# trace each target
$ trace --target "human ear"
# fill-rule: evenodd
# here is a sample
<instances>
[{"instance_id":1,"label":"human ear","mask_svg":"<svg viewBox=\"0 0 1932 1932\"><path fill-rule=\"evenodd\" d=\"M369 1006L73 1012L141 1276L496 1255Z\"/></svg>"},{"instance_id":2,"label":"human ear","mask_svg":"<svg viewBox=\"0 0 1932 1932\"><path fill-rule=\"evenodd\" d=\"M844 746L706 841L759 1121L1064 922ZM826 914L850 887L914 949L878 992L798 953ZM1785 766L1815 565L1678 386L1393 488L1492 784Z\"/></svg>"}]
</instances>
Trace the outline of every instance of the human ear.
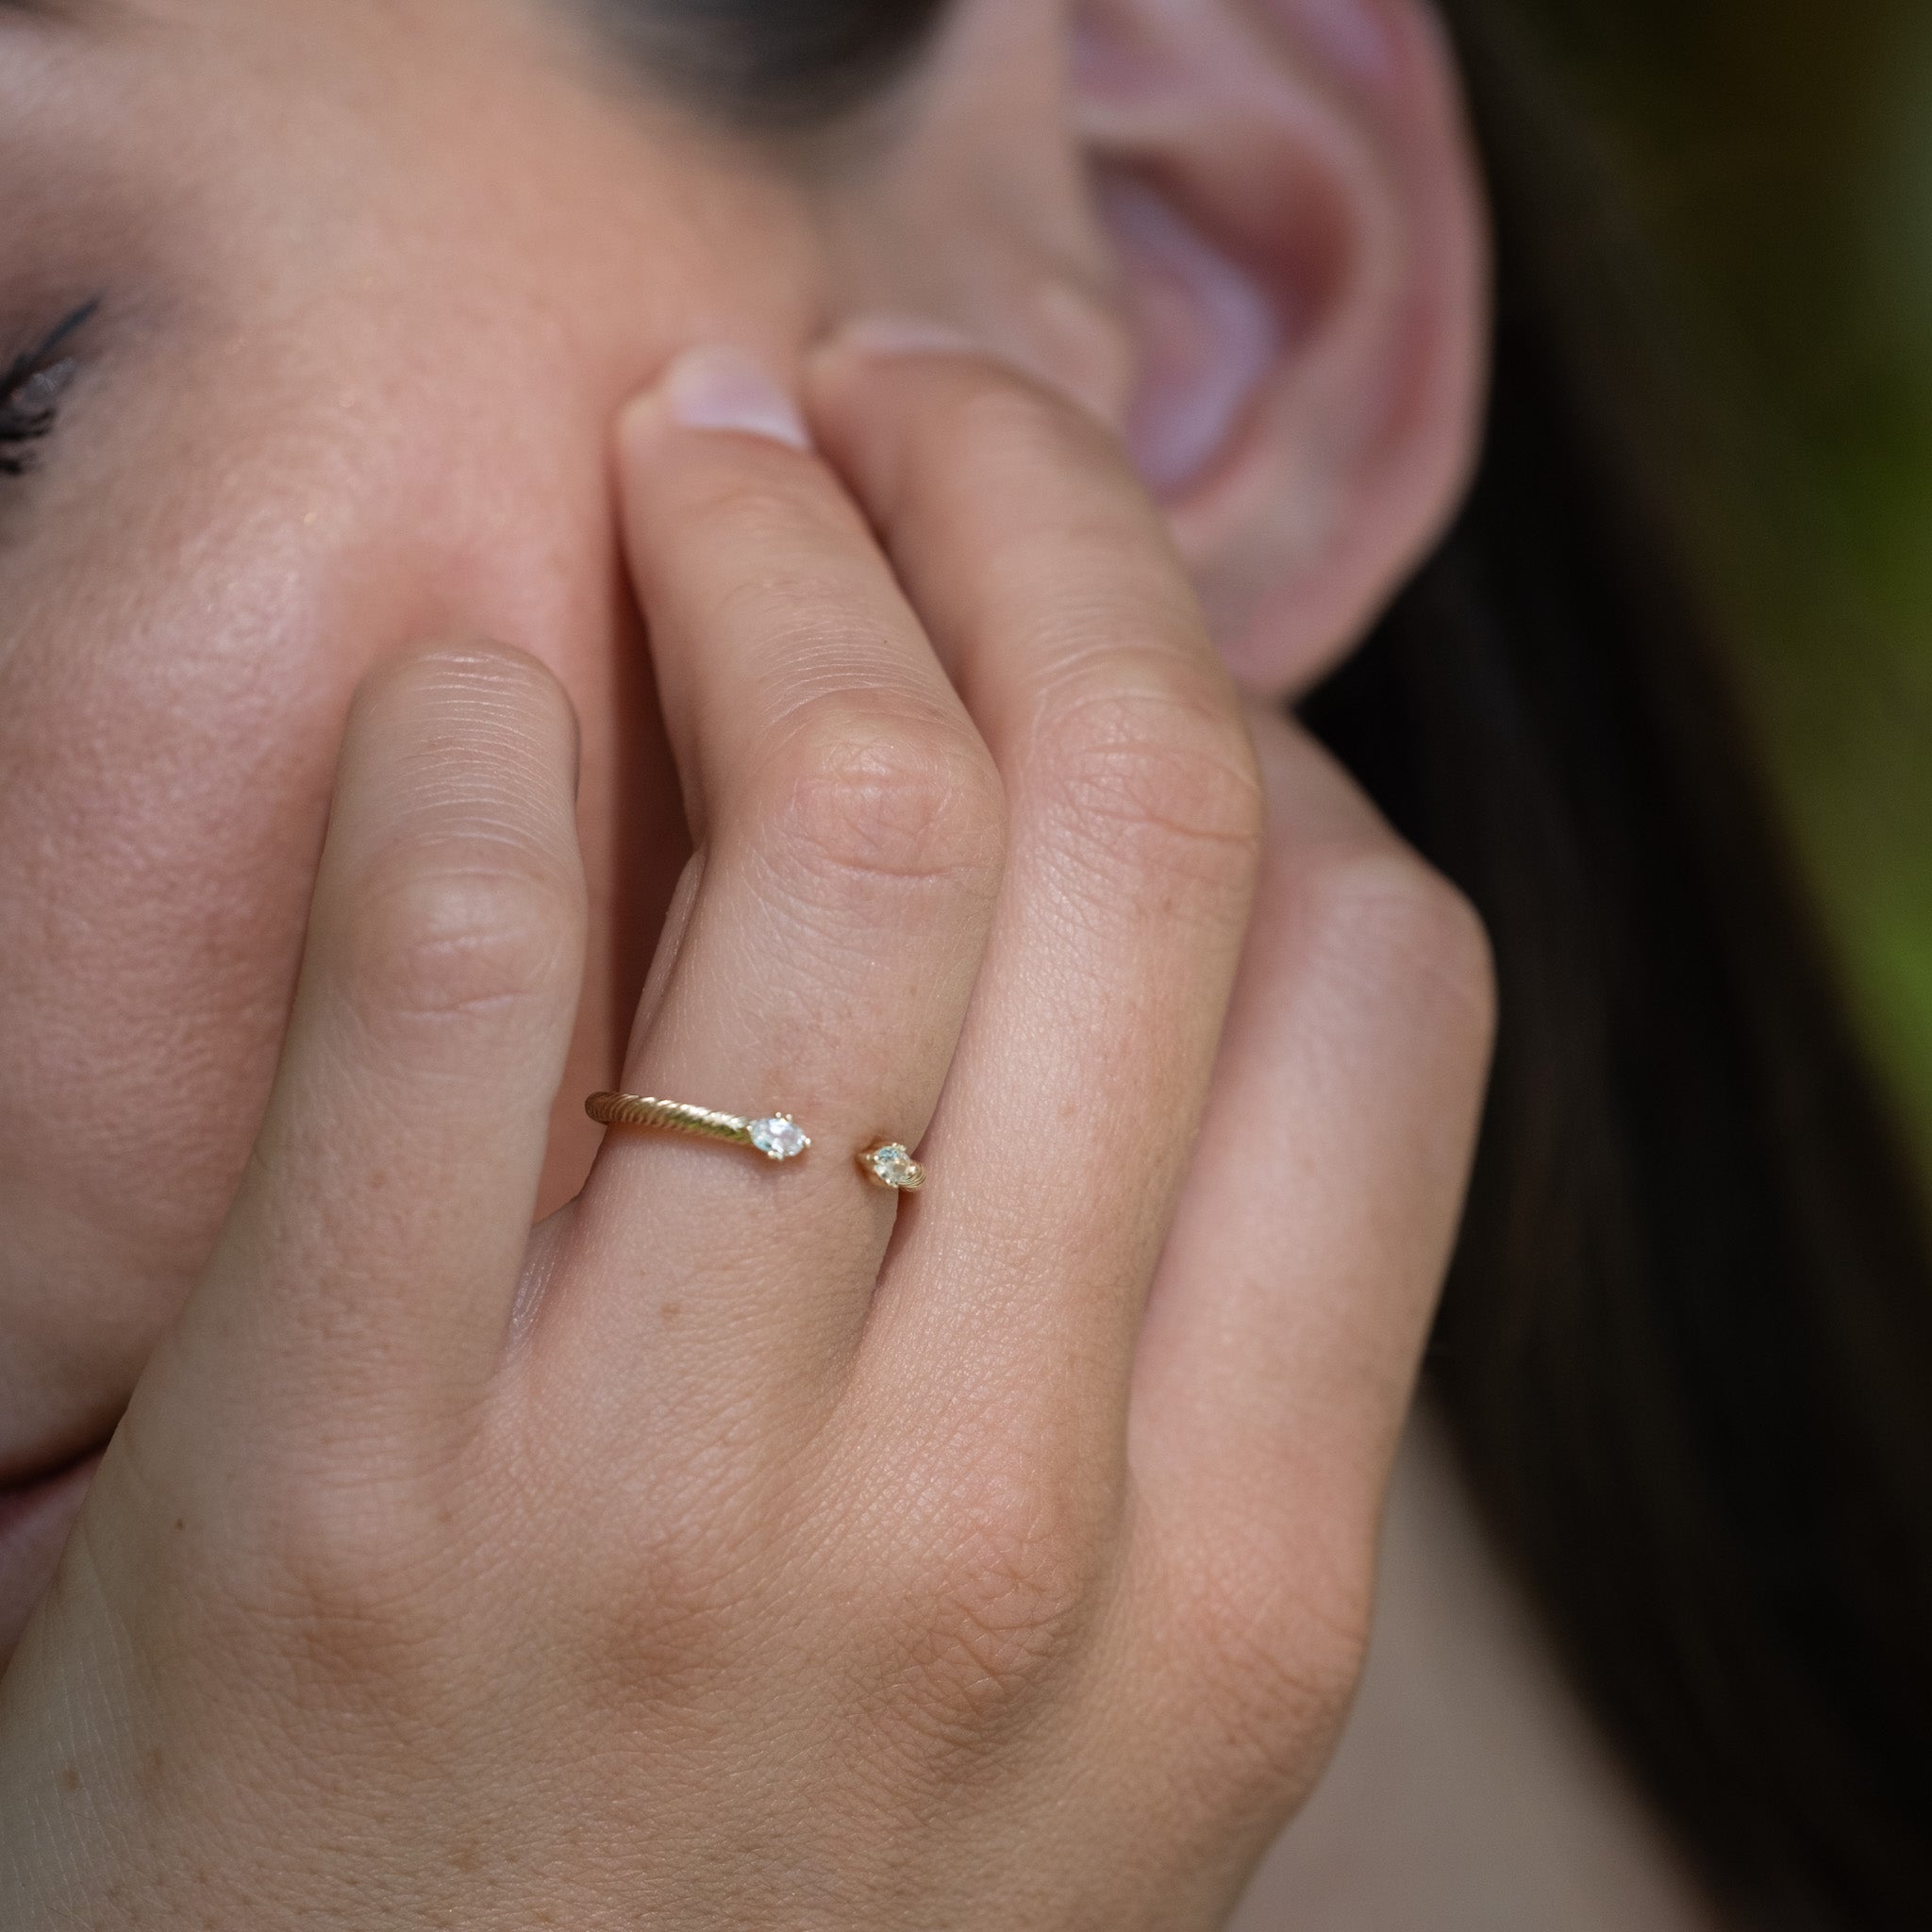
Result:
<instances>
[{"instance_id":1,"label":"human ear","mask_svg":"<svg viewBox=\"0 0 1932 1932\"><path fill-rule=\"evenodd\" d=\"M1359 639L1451 517L1475 456L1486 359L1488 257L1479 187L1445 39L1415 0L1091 0L1074 24L1071 95L1140 370L1125 425L1138 462L1167 508L1230 664L1247 688L1274 696L1306 689Z\"/></svg>"}]
</instances>

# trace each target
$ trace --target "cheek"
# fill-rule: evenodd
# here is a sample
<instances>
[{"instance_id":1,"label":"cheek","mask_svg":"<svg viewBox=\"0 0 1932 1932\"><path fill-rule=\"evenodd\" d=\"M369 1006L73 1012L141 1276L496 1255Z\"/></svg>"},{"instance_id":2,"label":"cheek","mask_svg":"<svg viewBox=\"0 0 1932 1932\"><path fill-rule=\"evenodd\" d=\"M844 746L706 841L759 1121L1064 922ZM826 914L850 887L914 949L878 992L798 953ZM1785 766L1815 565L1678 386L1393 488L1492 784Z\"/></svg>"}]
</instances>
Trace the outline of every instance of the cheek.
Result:
<instances>
[{"instance_id":1,"label":"cheek","mask_svg":"<svg viewBox=\"0 0 1932 1932\"><path fill-rule=\"evenodd\" d=\"M601 425L540 463L541 441L488 449L461 417L394 425L382 448L341 449L324 425L271 439L208 431L207 455L174 453L175 482L162 502L103 508L34 550L19 575L25 613L0 658L0 1309L10 1334L58 1384L67 1349L85 1346L92 1379L111 1352L130 1374L204 1259L237 1184L271 1081L294 980L342 719L356 684L373 662L416 641L481 628L540 651L591 708L623 612L601 472Z\"/></svg>"}]
</instances>

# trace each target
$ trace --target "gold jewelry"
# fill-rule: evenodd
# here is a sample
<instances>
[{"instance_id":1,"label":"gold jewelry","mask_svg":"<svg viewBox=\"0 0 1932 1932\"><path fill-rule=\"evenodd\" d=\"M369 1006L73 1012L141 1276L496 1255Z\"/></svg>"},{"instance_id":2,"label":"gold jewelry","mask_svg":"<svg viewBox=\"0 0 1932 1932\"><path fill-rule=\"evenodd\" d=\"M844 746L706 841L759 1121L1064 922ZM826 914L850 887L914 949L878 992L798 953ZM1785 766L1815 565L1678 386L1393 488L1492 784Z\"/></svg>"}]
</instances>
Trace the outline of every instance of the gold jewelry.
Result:
<instances>
[{"instance_id":1,"label":"gold jewelry","mask_svg":"<svg viewBox=\"0 0 1932 1932\"><path fill-rule=\"evenodd\" d=\"M912 1158L909 1152L903 1144L895 1142L876 1142L857 1157L861 1169L875 1185L899 1191L916 1191L924 1187L926 1176L924 1168Z\"/></svg>"},{"instance_id":2,"label":"gold jewelry","mask_svg":"<svg viewBox=\"0 0 1932 1932\"><path fill-rule=\"evenodd\" d=\"M642 1096L600 1092L587 1099L586 1111L591 1119L607 1126L626 1126L658 1129L715 1140L754 1148L776 1163L803 1157L812 1142L791 1116L783 1113L753 1119L730 1115L689 1105Z\"/></svg>"},{"instance_id":3,"label":"gold jewelry","mask_svg":"<svg viewBox=\"0 0 1932 1932\"><path fill-rule=\"evenodd\" d=\"M587 1114L600 1124L664 1130L752 1147L775 1162L789 1161L804 1155L812 1143L792 1117L785 1113L752 1119L651 1097L600 1091L586 1100ZM876 1186L904 1193L924 1188L927 1174L903 1143L880 1141L870 1145L856 1157L862 1173Z\"/></svg>"}]
</instances>

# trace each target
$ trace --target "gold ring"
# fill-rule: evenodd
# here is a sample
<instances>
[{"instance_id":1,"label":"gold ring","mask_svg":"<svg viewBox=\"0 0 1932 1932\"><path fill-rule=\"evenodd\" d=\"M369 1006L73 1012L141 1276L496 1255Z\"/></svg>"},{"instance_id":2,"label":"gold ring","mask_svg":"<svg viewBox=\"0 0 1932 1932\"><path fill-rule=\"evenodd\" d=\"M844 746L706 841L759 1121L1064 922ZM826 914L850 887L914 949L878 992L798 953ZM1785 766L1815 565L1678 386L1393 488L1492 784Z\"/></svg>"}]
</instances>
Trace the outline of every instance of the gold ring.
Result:
<instances>
[{"instance_id":1,"label":"gold ring","mask_svg":"<svg viewBox=\"0 0 1932 1932\"><path fill-rule=\"evenodd\" d=\"M857 1157L862 1171L875 1185L898 1191L916 1191L924 1186L926 1176L924 1169L902 1143L880 1141L866 1148Z\"/></svg>"},{"instance_id":2,"label":"gold ring","mask_svg":"<svg viewBox=\"0 0 1932 1932\"><path fill-rule=\"evenodd\" d=\"M651 1097L601 1091L586 1100L586 1113L600 1124L655 1129L706 1138L753 1148L776 1163L795 1159L807 1152L812 1141L791 1115L780 1113L754 1119ZM926 1172L903 1143L879 1140L859 1152L856 1158L861 1171L875 1186L900 1192L917 1191L925 1185Z\"/></svg>"},{"instance_id":3,"label":"gold ring","mask_svg":"<svg viewBox=\"0 0 1932 1932\"><path fill-rule=\"evenodd\" d=\"M756 1118L745 1118L651 1097L600 1091L587 1099L586 1111L591 1119L607 1126L627 1126L659 1129L752 1147L776 1163L803 1157L812 1142L791 1115L780 1113Z\"/></svg>"}]
</instances>

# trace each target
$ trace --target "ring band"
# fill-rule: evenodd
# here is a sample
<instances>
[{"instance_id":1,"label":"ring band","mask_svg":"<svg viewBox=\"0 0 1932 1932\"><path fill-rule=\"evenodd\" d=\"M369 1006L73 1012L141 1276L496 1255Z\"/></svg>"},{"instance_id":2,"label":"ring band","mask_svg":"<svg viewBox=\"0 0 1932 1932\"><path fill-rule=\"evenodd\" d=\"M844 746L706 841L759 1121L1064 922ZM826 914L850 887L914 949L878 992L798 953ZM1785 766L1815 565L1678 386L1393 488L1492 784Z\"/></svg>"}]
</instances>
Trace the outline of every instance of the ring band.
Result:
<instances>
[{"instance_id":1,"label":"ring band","mask_svg":"<svg viewBox=\"0 0 1932 1932\"><path fill-rule=\"evenodd\" d=\"M653 1097L599 1091L586 1100L586 1114L602 1125L655 1129L710 1139L753 1148L777 1163L798 1158L812 1143L792 1117L783 1113L750 1119ZM926 1172L902 1142L881 1141L869 1145L857 1156L858 1167L875 1186L900 1192L917 1191L925 1185Z\"/></svg>"},{"instance_id":2,"label":"ring band","mask_svg":"<svg viewBox=\"0 0 1932 1932\"><path fill-rule=\"evenodd\" d=\"M778 1163L804 1156L812 1142L791 1116L783 1113L756 1118L745 1118L651 1097L600 1091L587 1099L586 1111L592 1120L607 1126L627 1126L664 1130L751 1147Z\"/></svg>"}]
</instances>

